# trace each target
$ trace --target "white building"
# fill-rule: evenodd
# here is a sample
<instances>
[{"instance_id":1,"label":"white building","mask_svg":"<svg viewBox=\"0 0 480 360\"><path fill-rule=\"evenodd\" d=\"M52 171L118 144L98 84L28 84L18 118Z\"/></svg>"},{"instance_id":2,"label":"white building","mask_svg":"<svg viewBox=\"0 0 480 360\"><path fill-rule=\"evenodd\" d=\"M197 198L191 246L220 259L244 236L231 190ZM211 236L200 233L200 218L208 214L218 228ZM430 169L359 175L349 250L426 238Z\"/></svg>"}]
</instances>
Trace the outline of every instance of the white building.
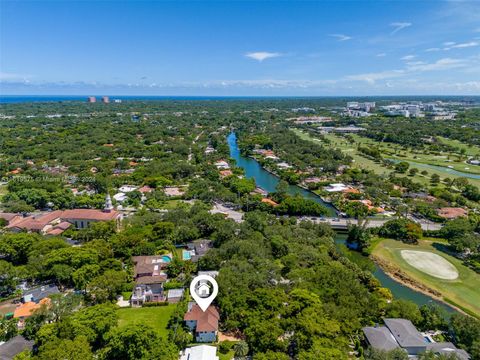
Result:
<instances>
[{"instance_id":1,"label":"white building","mask_svg":"<svg viewBox=\"0 0 480 360\"><path fill-rule=\"evenodd\" d=\"M137 186L129 185L124 185L119 188L119 192L124 193L126 193L134 191L138 189L138 187Z\"/></svg>"},{"instance_id":2,"label":"white building","mask_svg":"<svg viewBox=\"0 0 480 360\"><path fill-rule=\"evenodd\" d=\"M203 345L191 347L185 349L184 351L180 353L180 360L217 360L220 358L216 354L217 349L215 346Z\"/></svg>"},{"instance_id":3,"label":"white building","mask_svg":"<svg viewBox=\"0 0 480 360\"><path fill-rule=\"evenodd\" d=\"M331 184L327 187L324 189L328 192L341 192L347 189L348 188L345 184L341 183L333 183L335 184Z\"/></svg>"}]
</instances>

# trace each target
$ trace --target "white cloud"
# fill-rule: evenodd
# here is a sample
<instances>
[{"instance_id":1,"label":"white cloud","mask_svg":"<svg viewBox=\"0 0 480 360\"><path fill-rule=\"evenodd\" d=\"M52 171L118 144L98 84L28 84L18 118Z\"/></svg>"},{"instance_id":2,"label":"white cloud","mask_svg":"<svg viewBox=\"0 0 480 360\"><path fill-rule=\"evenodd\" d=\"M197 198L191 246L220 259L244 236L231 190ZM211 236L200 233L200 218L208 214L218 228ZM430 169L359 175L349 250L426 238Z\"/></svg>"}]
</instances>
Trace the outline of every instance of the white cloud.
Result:
<instances>
[{"instance_id":1,"label":"white cloud","mask_svg":"<svg viewBox=\"0 0 480 360\"><path fill-rule=\"evenodd\" d=\"M0 81L22 81L26 82L30 81L27 79L32 77L33 76L29 75L13 73L0 72Z\"/></svg>"},{"instance_id":2,"label":"white cloud","mask_svg":"<svg viewBox=\"0 0 480 360\"><path fill-rule=\"evenodd\" d=\"M435 48L429 48L424 51L428 52L433 52L440 51L441 49L437 47L433 47Z\"/></svg>"},{"instance_id":3,"label":"white cloud","mask_svg":"<svg viewBox=\"0 0 480 360\"><path fill-rule=\"evenodd\" d=\"M463 48L474 47L479 45L479 43L475 41L471 41L473 42L462 43L456 44L450 47L453 48Z\"/></svg>"},{"instance_id":4,"label":"white cloud","mask_svg":"<svg viewBox=\"0 0 480 360\"><path fill-rule=\"evenodd\" d=\"M281 56L281 54L276 52L249 52L251 53L246 53L245 56L247 57L258 61L261 62L267 59Z\"/></svg>"},{"instance_id":5,"label":"white cloud","mask_svg":"<svg viewBox=\"0 0 480 360\"><path fill-rule=\"evenodd\" d=\"M386 53L379 53L375 56L380 57L385 57L386 55Z\"/></svg>"},{"instance_id":6,"label":"white cloud","mask_svg":"<svg viewBox=\"0 0 480 360\"><path fill-rule=\"evenodd\" d=\"M394 27L394 30L390 33L393 34L394 34L408 27L412 26L412 23L406 22L394 22L389 25L392 27Z\"/></svg>"},{"instance_id":7,"label":"white cloud","mask_svg":"<svg viewBox=\"0 0 480 360\"><path fill-rule=\"evenodd\" d=\"M446 46L450 46L455 45L455 42L444 42L443 45Z\"/></svg>"},{"instance_id":8,"label":"white cloud","mask_svg":"<svg viewBox=\"0 0 480 360\"><path fill-rule=\"evenodd\" d=\"M352 37L347 35L341 34L331 34L328 36L334 37L338 39L338 41L346 41L352 39Z\"/></svg>"},{"instance_id":9,"label":"white cloud","mask_svg":"<svg viewBox=\"0 0 480 360\"><path fill-rule=\"evenodd\" d=\"M370 84L374 84L376 81L380 80L389 79L402 76L405 72L402 70L388 70L390 71L386 71L371 73L366 73L354 75L346 76L345 79L347 80L360 81L364 81Z\"/></svg>"},{"instance_id":10,"label":"white cloud","mask_svg":"<svg viewBox=\"0 0 480 360\"><path fill-rule=\"evenodd\" d=\"M421 61L414 61L412 62L407 62L407 65L412 66L427 64L425 62Z\"/></svg>"},{"instance_id":11,"label":"white cloud","mask_svg":"<svg viewBox=\"0 0 480 360\"><path fill-rule=\"evenodd\" d=\"M408 55L404 56L400 59L406 61L414 59L416 56L417 55Z\"/></svg>"},{"instance_id":12,"label":"white cloud","mask_svg":"<svg viewBox=\"0 0 480 360\"><path fill-rule=\"evenodd\" d=\"M463 67L467 65L467 61L463 59L443 58L433 63L428 63L409 65L407 69L410 71L422 72L427 71L433 71L446 70Z\"/></svg>"},{"instance_id":13,"label":"white cloud","mask_svg":"<svg viewBox=\"0 0 480 360\"><path fill-rule=\"evenodd\" d=\"M411 75L429 71L440 71L461 68L465 68L470 63L468 59L463 59L443 58L431 63L426 63L421 61L409 62L406 63L406 67L402 69L381 71L381 72L364 73L360 74L346 76L343 80L359 81L363 81L374 85L376 81L397 78L407 75L411 76Z\"/></svg>"}]
</instances>

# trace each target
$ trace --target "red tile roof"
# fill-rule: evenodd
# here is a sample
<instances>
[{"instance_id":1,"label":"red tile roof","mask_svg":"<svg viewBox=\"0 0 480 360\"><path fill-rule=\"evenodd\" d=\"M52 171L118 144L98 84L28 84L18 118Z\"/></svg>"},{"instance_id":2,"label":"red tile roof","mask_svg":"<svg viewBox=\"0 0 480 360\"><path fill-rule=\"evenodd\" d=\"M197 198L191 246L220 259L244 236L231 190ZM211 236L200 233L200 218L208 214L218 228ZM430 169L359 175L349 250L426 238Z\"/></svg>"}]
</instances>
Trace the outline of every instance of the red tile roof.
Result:
<instances>
[{"instance_id":1,"label":"red tile roof","mask_svg":"<svg viewBox=\"0 0 480 360\"><path fill-rule=\"evenodd\" d=\"M445 207L437 210L438 215L446 219L455 219L455 218L467 216L467 212L465 209L456 207Z\"/></svg>"},{"instance_id":2,"label":"red tile roof","mask_svg":"<svg viewBox=\"0 0 480 360\"><path fill-rule=\"evenodd\" d=\"M197 321L196 330L198 332L214 332L218 331L218 322L220 317L217 309L213 306L209 306L205 312L196 304L184 315L184 321Z\"/></svg>"},{"instance_id":3,"label":"red tile roof","mask_svg":"<svg viewBox=\"0 0 480 360\"><path fill-rule=\"evenodd\" d=\"M113 220L120 216L120 213L114 210L107 212L101 210L91 209L75 209L69 210L62 211L58 210L54 211L26 217L20 217L11 222L6 228L15 228L24 229L28 231L42 231L48 225L52 226L56 229L65 230L71 225L67 221L76 220L105 221ZM54 222L60 222L57 224Z\"/></svg>"},{"instance_id":4,"label":"red tile roof","mask_svg":"<svg viewBox=\"0 0 480 360\"><path fill-rule=\"evenodd\" d=\"M153 191L153 190L150 186L146 185L138 189L139 192L144 193L149 193Z\"/></svg>"},{"instance_id":5,"label":"red tile roof","mask_svg":"<svg viewBox=\"0 0 480 360\"><path fill-rule=\"evenodd\" d=\"M275 206L279 206L277 205L279 204L274 201L270 199L266 198L262 198L261 201L262 202L275 207Z\"/></svg>"},{"instance_id":6,"label":"red tile roof","mask_svg":"<svg viewBox=\"0 0 480 360\"><path fill-rule=\"evenodd\" d=\"M72 210L66 210L62 212L61 218L67 220L80 219L98 221L107 221L115 219L121 214L114 210L108 212L100 210L94 209L74 209Z\"/></svg>"},{"instance_id":7,"label":"red tile roof","mask_svg":"<svg viewBox=\"0 0 480 360\"><path fill-rule=\"evenodd\" d=\"M12 221L13 220L18 217L21 217L21 215L14 213L0 213L0 217L8 222Z\"/></svg>"},{"instance_id":8,"label":"red tile roof","mask_svg":"<svg viewBox=\"0 0 480 360\"><path fill-rule=\"evenodd\" d=\"M39 215L34 215L19 219L13 222L6 227L11 228L18 228L25 229L31 231L41 231L42 229L53 221L58 219L62 216L62 211L55 211Z\"/></svg>"}]
</instances>

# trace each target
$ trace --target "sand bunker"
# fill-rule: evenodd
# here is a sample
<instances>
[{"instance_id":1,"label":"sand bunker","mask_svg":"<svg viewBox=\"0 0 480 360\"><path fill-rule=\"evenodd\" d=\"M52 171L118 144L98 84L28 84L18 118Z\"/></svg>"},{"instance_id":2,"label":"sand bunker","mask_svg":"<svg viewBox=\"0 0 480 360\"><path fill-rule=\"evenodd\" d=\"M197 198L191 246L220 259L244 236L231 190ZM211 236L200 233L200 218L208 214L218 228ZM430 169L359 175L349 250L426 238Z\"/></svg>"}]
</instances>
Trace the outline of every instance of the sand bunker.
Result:
<instances>
[{"instance_id":1,"label":"sand bunker","mask_svg":"<svg viewBox=\"0 0 480 360\"><path fill-rule=\"evenodd\" d=\"M410 265L423 272L434 277L447 280L453 280L458 278L458 272L455 266L442 257L436 254L430 252L409 250L401 250L401 255L406 262Z\"/></svg>"}]
</instances>

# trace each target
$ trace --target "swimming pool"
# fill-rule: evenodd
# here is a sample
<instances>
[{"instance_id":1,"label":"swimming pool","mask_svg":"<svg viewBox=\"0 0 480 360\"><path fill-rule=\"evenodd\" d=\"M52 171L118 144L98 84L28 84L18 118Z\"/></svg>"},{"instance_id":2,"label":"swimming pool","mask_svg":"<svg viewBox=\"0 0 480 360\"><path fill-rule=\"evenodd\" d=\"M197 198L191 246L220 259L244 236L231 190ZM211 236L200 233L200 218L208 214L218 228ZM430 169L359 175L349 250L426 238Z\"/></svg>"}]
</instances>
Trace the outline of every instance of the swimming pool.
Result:
<instances>
[{"instance_id":1,"label":"swimming pool","mask_svg":"<svg viewBox=\"0 0 480 360\"><path fill-rule=\"evenodd\" d=\"M185 260L191 260L191 255L190 251L186 250L182 250L182 259Z\"/></svg>"},{"instance_id":2,"label":"swimming pool","mask_svg":"<svg viewBox=\"0 0 480 360\"><path fill-rule=\"evenodd\" d=\"M162 260L165 262L171 262L171 260L170 256L164 255L163 257L162 255Z\"/></svg>"}]
</instances>

